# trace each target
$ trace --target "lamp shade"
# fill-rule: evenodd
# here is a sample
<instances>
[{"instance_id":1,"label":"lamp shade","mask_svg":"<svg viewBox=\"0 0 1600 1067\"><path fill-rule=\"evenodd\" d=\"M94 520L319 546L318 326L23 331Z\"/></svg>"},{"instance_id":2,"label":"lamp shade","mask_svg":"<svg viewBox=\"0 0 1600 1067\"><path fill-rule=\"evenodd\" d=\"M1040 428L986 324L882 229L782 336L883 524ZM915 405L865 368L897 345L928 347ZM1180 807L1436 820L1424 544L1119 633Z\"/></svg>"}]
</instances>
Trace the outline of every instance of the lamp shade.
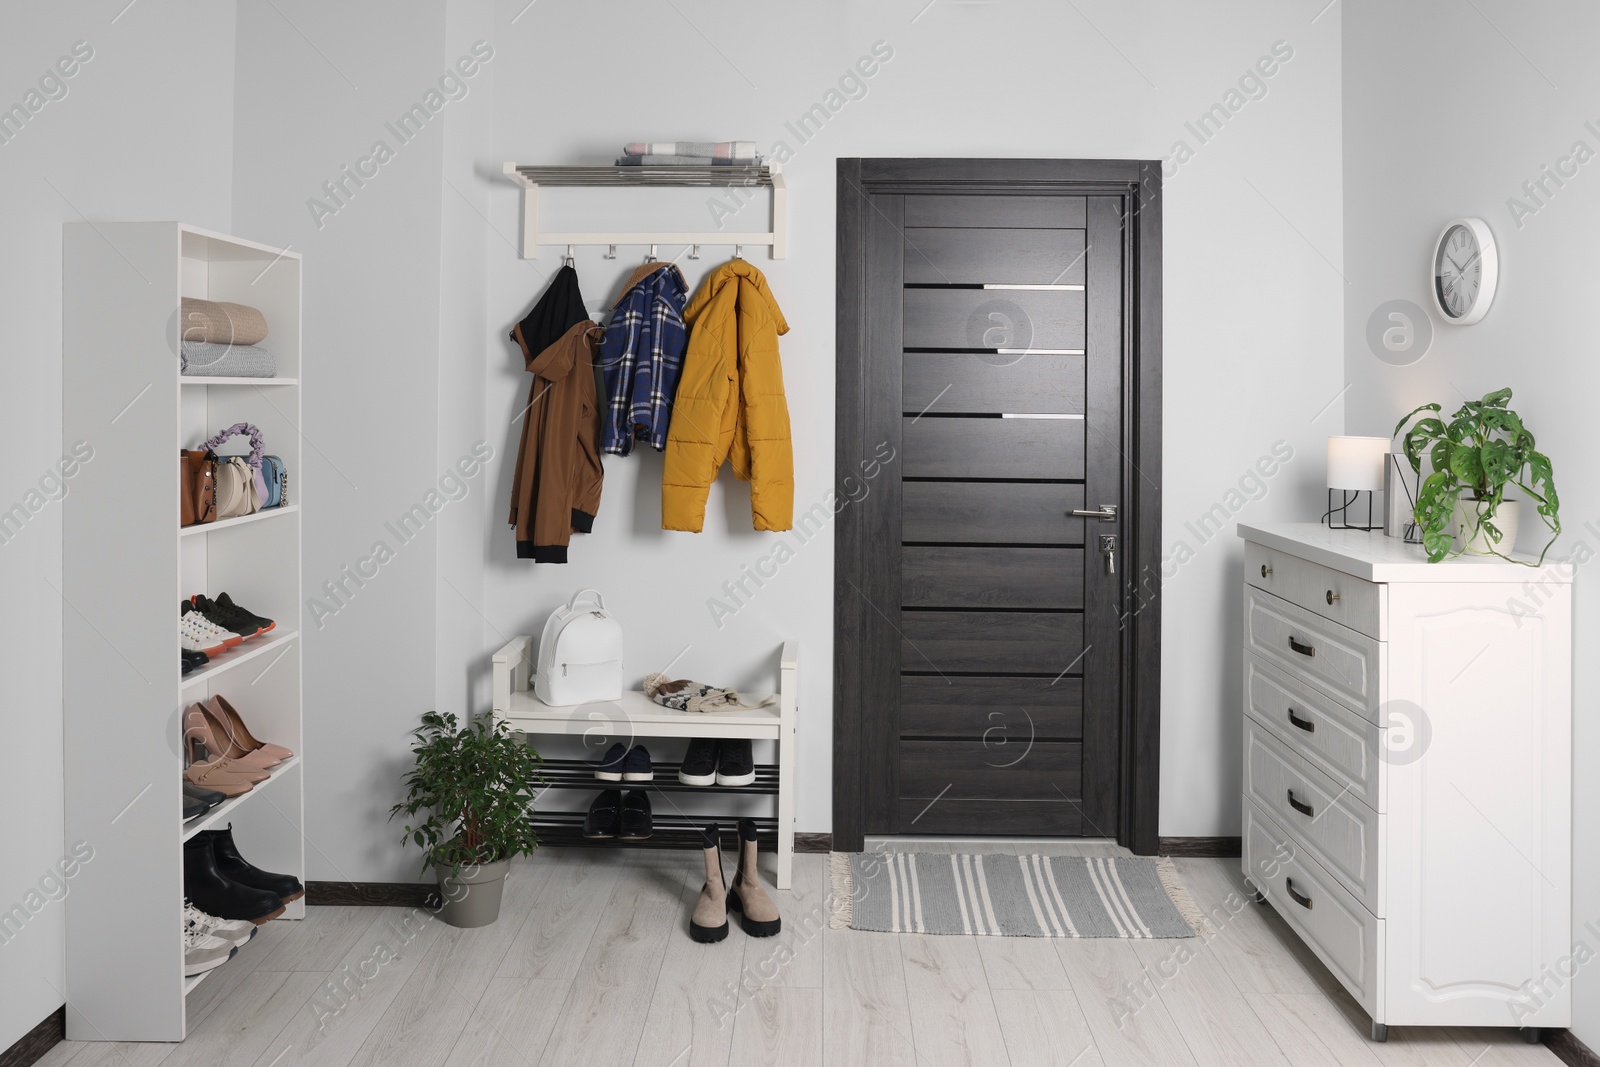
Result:
<instances>
[{"instance_id":1,"label":"lamp shade","mask_svg":"<svg viewBox=\"0 0 1600 1067\"><path fill-rule=\"evenodd\" d=\"M1328 440L1327 463L1327 486L1331 489L1353 492L1364 491L1375 492L1383 490L1384 466L1391 444L1390 439L1381 437L1349 436L1330 436Z\"/></svg>"}]
</instances>

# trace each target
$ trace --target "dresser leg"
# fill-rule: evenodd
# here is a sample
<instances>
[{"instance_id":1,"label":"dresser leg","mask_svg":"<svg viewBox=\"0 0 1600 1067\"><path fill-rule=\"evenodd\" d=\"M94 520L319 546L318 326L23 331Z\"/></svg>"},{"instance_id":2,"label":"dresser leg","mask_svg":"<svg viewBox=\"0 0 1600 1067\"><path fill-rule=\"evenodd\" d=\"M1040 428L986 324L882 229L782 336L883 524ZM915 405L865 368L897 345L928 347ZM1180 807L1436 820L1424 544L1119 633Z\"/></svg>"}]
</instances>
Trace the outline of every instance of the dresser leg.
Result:
<instances>
[{"instance_id":1,"label":"dresser leg","mask_svg":"<svg viewBox=\"0 0 1600 1067\"><path fill-rule=\"evenodd\" d=\"M1253 901L1259 905L1266 905L1267 899L1264 895L1253 883L1246 879L1245 885Z\"/></svg>"},{"instance_id":2,"label":"dresser leg","mask_svg":"<svg viewBox=\"0 0 1600 1067\"><path fill-rule=\"evenodd\" d=\"M1527 1027L1522 1029L1522 1034L1525 1041L1530 1044L1537 1044L1541 1042L1542 1036L1541 1028L1535 1027Z\"/></svg>"},{"instance_id":3,"label":"dresser leg","mask_svg":"<svg viewBox=\"0 0 1600 1067\"><path fill-rule=\"evenodd\" d=\"M1389 1027L1385 1024L1374 1022L1371 1023L1370 1035L1373 1042L1381 1043L1388 1041L1388 1035Z\"/></svg>"}]
</instances>

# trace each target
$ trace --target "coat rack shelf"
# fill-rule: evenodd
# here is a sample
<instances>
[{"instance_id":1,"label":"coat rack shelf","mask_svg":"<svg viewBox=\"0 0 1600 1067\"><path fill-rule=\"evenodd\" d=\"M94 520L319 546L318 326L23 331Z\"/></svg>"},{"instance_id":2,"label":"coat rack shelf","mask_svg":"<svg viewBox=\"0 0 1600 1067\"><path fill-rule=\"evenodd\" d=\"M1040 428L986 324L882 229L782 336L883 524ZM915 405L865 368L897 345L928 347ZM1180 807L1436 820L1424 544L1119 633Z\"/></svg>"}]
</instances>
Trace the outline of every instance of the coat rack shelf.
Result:
<instances>
[{"instance_id":1,"label":"coat rack shelf","mask_svg":"<svg viewBox=\"0 0 1600 1067\"><path fill-rule=\"evenodd\" d=\"M522 259L535 259L540 245L699 245L768 246L772 260L787 258L787 189L780 164L772 163L756 166L543 166L505 162L502 171L523 188ZM541 186L634 188L643 187L718 187L769 188L772 192L771 232L709 231L560 232L539 230L539 190Z\"/></svg>"}]
</instances>

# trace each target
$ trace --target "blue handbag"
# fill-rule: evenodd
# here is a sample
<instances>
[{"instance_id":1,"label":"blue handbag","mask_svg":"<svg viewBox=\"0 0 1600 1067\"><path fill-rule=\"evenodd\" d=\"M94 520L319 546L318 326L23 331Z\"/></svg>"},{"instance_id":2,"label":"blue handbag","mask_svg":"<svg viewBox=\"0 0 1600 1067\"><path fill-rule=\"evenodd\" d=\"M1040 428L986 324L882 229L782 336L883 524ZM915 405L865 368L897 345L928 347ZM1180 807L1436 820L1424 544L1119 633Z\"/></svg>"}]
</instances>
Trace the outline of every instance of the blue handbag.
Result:
<instances>
[{"instance_id":1,"label":"blue handbag","mask_svg":"<svg viewBox=\"0 0 1600 1067\"><path fill-rule=\"evenodd\" d=\"M275 455L264 455L262 459L261 471L268 494L262 504L262 508L272 508L282 506L288 502L287 472L282 459Z\"/></svg>"}]
</instances>

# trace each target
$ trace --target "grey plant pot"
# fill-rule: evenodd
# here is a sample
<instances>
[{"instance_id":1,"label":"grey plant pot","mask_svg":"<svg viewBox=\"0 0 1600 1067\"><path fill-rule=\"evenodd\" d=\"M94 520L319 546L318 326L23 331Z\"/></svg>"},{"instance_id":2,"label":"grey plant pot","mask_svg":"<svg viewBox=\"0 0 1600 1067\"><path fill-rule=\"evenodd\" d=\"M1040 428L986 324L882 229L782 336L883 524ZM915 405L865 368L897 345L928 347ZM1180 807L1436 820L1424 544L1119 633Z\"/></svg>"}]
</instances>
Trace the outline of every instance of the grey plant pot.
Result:
<instances>
[{"instance_id":1,"label":"grey plant pot","mask_svg":"<svg viewBox=\"0 0 1600 1067\"><path fill-rule=\"evenodd\" d=\"M492 924L499 916L504 881L509 869L509 860L504 860L474 868L463 867L459 878L450 878L448 869L434 868L443 901L437 917L449 925L460 928L476 928Z\"/></svg>"}]
</instances>

